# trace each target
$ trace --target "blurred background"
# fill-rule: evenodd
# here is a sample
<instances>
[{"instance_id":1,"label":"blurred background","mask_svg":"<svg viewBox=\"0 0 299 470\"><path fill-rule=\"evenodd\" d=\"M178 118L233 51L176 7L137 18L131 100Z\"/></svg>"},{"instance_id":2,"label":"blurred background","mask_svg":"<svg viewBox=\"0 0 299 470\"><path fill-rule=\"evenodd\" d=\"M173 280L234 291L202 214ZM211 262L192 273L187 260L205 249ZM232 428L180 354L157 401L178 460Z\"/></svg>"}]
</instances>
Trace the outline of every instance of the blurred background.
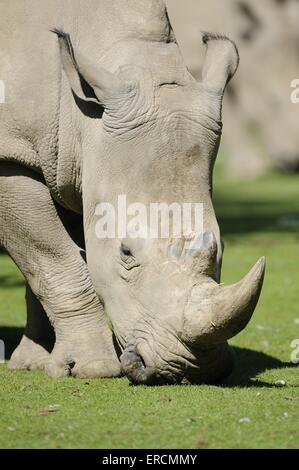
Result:
<instances>
[{"instance_id":1,"label":"blurred background","mask_svg":"<svg viewBox=\"0 0 299 470\"><path fill-rule=\"evenodd\" d=\"M181 47L187 65L196 78L200 78L200 71L204 50L201 41L200 31L210 31L227 35L236 42L240 52L240 67L226 94L224 109L223 153L226 155L224 169L229 178L253 178L267 173L273 168L292 173L299 170L299 135L298 128L299 106L291 102L291 82L299 77L299 0L167 0L169 15L178 41Z\"/></svg>"}]
</instances>

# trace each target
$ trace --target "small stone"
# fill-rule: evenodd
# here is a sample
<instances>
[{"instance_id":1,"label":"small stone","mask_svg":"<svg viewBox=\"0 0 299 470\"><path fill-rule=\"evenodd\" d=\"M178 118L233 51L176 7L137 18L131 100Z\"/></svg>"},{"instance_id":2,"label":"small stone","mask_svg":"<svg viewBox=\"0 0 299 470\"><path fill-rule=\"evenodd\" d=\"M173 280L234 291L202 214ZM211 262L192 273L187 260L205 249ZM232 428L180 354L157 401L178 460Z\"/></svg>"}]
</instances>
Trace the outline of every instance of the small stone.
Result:
<instances>
[{"instance_id":1,"label":"small stone","mask_svg":"<svg viewBox=\"0 0 299 470\"><path fill-rule=\"evenodd\" d=\"M10 426L6 429L11 432L15 432L16 430L16 428L11 426Z\"/></svg>"},{"instance_id":2,"label":"small stone","mask_svg":"<svg viewBox=\"0 0 299 470\"><path fill-rule=\"evenodd\" d=\"M197 443L196 448L201 449L205 449L209 447L207 446L209 446L207 441L203 440L199 440Z\"/></svg>"},{"instance_id":3,"label":"small stone","mask_svg":"<svg viewBox=\"0 0 299 470\"><path fill-rule=\"evenodd\" d=\"M295 318L294 321L295 324L298 325L299 325L299 318Z\"/></svg>"},{"instance_id":4,"label":"small stone","mask_svg":"<svg viewBox=\"0 0 299 470\"><path fill-rule=\"evenodd\" d=\"M161 397L157 400L160 401L171 402L172 400L173 399L169 396L165 396Z\"/></svg>"},{"instance_id":5,"label":"small stone","mask_svg":"<svg viewBox=\"0 0 299 470\"><path fill-rule=\"evenodd\" d=\"M52 404L54 405L49 405L47 409L47 411L52 412L56 412L60 410L60 405L56 404Z\"/></svg>"},{"instance_id":6,"label":"small stone","mask_svg":"<svg viewBox=\"0 0 299 470\"><path fill-rule=\"evenodd\" d=\"M239 423L250 423L251 421L252 420L248 417L243 417L239 419Z\"/></svg>"},{"instance_id":7,"label":"small stone","mask_svg":"<svg viewBox=\"0 0 299 470\"><path fill-rule=\"evenodd\" d=\"M265 349L267 349L269 346L269 342L266 340L262 340L260 343L261 347Z\"/></svg>"},{"instance_id":8,"label":"small stone","mask_svg":"<svg viewBox=\"0 0 299 470\"><path fill-rule=\"evenodd\" d=\"M259 392L257 392L256 396L260 396L262 394Z\"/></svg>"},{"instance_id":9,"label":"small stone","mask_svg":"<svg viewBox=\"0 0 299 470\"><path fill-rule=\"evenodd\" d=\"M187 422L190 424L194 423L195 421L196 423L196 419L192 417L188 417L190 418L187 418Z\"/></svg>"},{"instance_id":10,"label":"small stone","mask_svg":"<svg viewBox=\"0 0 299 470\"><path fill-rule=\"evenodd\" d=\"M287 412L284 412L283 414L284 418L288 418L289 416Z\"/></svg>"},{"instance_id":11,"label":"small stone","mask_svg":"<svg viewBox=\"0 0 299 470\"><path fill-rule=\"evenodd\" d=\"M275 382L275 386L278 387L282 387L286 386L286 382L283 380L279 380Z\"/></svg>"},{"instance_id":12,"label":"small stone","mask_svg":"<svg viewBox=\"0 0 299 470\"><path fill-rule=\"evenodd\" d=\"M257 326L256 324L256 329L259 331L263 331L267 329L265 326L258 324Z\"/></svg>"}]
</instances>

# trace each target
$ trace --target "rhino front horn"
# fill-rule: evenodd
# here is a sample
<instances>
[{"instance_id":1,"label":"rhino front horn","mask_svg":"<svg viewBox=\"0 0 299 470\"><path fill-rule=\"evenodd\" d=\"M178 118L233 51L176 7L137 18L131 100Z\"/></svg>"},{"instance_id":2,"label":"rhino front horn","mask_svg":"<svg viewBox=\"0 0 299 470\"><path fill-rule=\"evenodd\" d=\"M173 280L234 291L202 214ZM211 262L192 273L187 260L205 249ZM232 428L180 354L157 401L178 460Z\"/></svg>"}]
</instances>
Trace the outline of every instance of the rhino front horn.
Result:
<instances>
[{"instance_id":1,"label":"rhino front horn","mask_svg":"<svg viewBox=\"0 0 299 470\"><path fill-rule=\"evenodd\" d=\"M261 258L251 270L239 283L229 286L222 286L207 278L206 282L195 285L191 291L189 299L184 314L184 319L182 339L190 344L203 345L210 345L222 343L236 335L245 328L251 318L259 298L263 283L265 268L265 258Z\"/></svg>"}]
</instances>

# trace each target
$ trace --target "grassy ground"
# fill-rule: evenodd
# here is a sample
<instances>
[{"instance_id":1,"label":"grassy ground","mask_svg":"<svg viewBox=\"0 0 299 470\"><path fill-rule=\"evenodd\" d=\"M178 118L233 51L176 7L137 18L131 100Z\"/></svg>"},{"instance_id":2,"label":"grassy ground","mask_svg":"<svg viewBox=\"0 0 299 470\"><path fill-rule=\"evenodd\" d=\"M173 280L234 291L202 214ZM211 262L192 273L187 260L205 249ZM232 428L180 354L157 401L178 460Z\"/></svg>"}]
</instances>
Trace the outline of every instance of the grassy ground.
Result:
<instances>
[{"instance_id":1,"label":"grassy ground","mask_svg":"<svg viewBox=\"0 0 299 470\"><path fill-rule=\"evenodd\" d=\"M6 365L0 365L0 447L19 448L74 448L78 447L109 448L139 447L160 448L299 448L299 368L290 365L291 342L299 336L299 177L273 175L253 183L228 184L217 178L216 206L226 245L223 270L223 282L234 282L244 275L259 256L266 255L268 264L265 284L260 302L253 320L248 328L232 341L236 354L237 363L235 371L224 386L170 386L146 388L130 386L125 378L112 380L49 379L43 373L14 372L8 370ZM20 337L24 320L24 311L22 278L10 260L2 253L0 260L0 336L6 343L8 356ZM278 380L284 380L287 384L281 388L275 385Z\"/></svg>"}]
</instances>

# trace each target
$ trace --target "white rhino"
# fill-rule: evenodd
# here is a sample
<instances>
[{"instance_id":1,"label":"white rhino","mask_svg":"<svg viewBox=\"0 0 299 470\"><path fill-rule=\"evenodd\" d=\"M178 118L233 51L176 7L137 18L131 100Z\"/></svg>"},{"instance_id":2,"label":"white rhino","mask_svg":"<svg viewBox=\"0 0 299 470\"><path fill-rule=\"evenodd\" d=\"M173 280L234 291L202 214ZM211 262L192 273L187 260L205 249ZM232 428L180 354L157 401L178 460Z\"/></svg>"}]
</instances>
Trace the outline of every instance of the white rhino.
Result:
<instances>
[{"instance_id":1,"label":"white rhino","mask_svg":"<svg viewBox=\"0 0 299 470\"><path fill-rule=\"evenodd\" d=\"M264 259L260 260L245 278L236 285L224 287L219 284L222 248L219 230L212 204L212 173L221 135L221 112L224 89L237 69L238 57L236 46L225 37L206 34L202 38L207 48L202 81L198 83L186 69L169 22L164 2L157 0L53 0L41 9L40 0L14 0L0 3L1 79L5 82L6 98L0 109L0 240L27 280L28 321L23 339L9 361L12 369L44 369L50 376L111 377L124 373L135 383L216 382L231 372L232 357L226 341L243 329L251 318L261 290L264 272ZM95 228L97 223L96 208L100 201L115 204L119 195L126 195L128 203L138 201L148 206L152 202L202 202L204 206L204 235L196 234L202 242L186 252L186 238L167 239L97 238ZM85 239L87 263L80 243L83 235ZM52 327L55 331L55 345L51 351ZM106 316L113 327L111 333Z\"/></svg>"},{"instance_id":2,"label":"white rhino","mask_svg":"<svg viewBox=\"0 0 299 470\"><path fill-rule=\"evenodd\" d=\"M168 0L169 12L176 31L176 35L188 65L195 75L199 72L199 59L201 52L198 39L199 35L199 27L207 30L218 31L231 37L238 45L242 59L237 77L230 86L226 97L224 119L227 125L222 137L227 155L226 166L228 176L257 176L274 167L289 171L299 170L298 106L291 102L291 82L299 77L299 0L211 0L207 2L203 0Z\"/></svg>"}]
</instances>

